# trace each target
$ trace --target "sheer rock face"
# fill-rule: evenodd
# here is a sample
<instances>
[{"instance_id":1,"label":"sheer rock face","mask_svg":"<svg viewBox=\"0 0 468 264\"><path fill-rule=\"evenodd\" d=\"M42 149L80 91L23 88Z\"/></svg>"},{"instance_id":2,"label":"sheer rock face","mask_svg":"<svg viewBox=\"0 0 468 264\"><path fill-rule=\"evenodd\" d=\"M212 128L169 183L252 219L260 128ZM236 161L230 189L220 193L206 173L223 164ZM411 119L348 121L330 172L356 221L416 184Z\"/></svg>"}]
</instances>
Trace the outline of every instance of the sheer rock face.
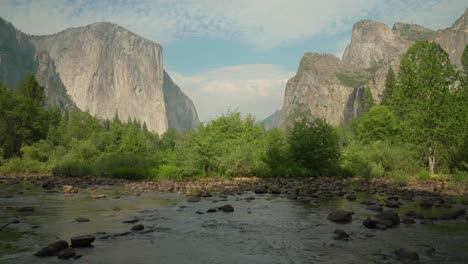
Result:
<instances>
[{"instance_id":1,"label":"sheer rock face","mask_svg":"<svg viewBox=\"0 0 468 264\"><path fill-rule=\"evenodd\" d=\"M18 31L32 48L32 55L27 55L38 65L34 70L39 83L45 87L48 100L50 104L59 105L63 110L76 107L102 119L112 119L117 113L121 120L135 119L147 124L148 129L161 134L169 128L175 128L179 130L194 127L198 122L197 113L192 102L169 77L163 69L162 46L136 35L117 25L100 22L85 27L71 28L55 34L44 36L27 36ZM0 69L4 63L0 63Z\"/></svg>"},{"instance_id":2,"label":"sheer rock face","mask_svg":"<svg viewBox=\"0 0 468 264\"><path fill-rule=\"evenodd\" d=\"M288 81L280 120L280 127L286 127L295 111L308 111L313 115L325 118L334 125L346 124L351 119L363 111L363 86L368 86L376 103L379 103L383 93L386 74L390 65L397 75L401 56L416 40L426 40L438 42L449 55L452 62L461 68L461 55L468 42L468 8L462 16L449 28L436 31L414 24L397 23L391 28L382 23L368 20L357 22L353 27L351 42L346 48L342 60L330 55L323 55L307 53L302 59L296 75Z\"/></svg>"}]
</instances>

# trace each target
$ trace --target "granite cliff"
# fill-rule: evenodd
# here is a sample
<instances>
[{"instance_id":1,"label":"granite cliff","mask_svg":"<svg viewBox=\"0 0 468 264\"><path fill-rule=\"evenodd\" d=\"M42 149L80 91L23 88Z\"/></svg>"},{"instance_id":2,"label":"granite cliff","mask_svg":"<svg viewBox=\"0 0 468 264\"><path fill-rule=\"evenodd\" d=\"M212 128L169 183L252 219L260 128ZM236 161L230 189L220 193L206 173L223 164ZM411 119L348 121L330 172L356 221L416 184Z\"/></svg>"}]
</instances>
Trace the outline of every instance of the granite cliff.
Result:
<instances>
[{"instance_id":1,"label":"granite cliff","mask_svg":"<svg viewBox=\"0 0 468 264\"><path fill-rule=\"evenodd\" d=\"M169 128L180 130L196 126L198 122L197 112L192 102L170 78L163 68L162 47L158 44L143 38L115 24L101 22L78 28L71 28L52 35L40 36L28 36L15 29L11 24L1 21L0 28L1 43L7 43L14 47L5 50L8 58L21 55L26 59L13 61L1 59L0 64L0 81L6 82L10 87L14 87L24 72L35 72L37 80L45 87L49 104L58 105L63 109L76 107L102 119L112 119L117 113L121 120L135 119L147 124L148 129L161 134ZM10 77L9 72L17 72L17 76Z\"/></svg>"},{"instance_id":2,"label":"granite cliff","mask_svg":"<svg viewBox=\"0 0 468 264\"><path fill-rule=\"evenodd\" d=\"M347 124L351 118L355 117L366 110L362 105L364 101L364 87L368 88L377 104L379 103L383 92L386 73L390 65L397 72L401 56L416 40L426 40L438 42L449 55L451 60L457 67L461 67L460 61L463 50L468 43L468 8L461 17L449 28L440 30L434 30L413 24L397 23L391 28L382 23L368 20L358 21L353 27L351 41L346 48L341 60L333 55L306 53L301 61L296 75L287 82L283 106L280 119L280 126L287 126L292 114L296 111L307 111L316 116L323 117L334 125Z\"/></svg>"}]
</instances>

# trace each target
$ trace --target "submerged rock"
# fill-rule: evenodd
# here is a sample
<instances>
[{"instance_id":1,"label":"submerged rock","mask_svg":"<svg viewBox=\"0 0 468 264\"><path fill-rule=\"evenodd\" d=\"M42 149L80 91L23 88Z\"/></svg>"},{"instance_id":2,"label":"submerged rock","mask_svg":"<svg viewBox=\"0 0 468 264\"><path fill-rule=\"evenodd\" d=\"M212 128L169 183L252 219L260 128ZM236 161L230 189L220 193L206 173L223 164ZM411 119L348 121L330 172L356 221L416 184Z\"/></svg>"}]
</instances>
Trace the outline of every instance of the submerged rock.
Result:
<instances>
[{"instance_id":1,"label":"submerged rock","mask_svg":"<svg viewBox=\"0 0 468 264\"><path fill-rule=\"evenodd\" d=\"M69 259L75 256L76 254L76 250L74 249L75 248L69 247L63 250L59 253L57 255L58 258L63 259Z\"/></svg>"},{"instance_id":2,"label":"submerged rock","mask_svg":"<svg viewBox=\"0 0 468 264\"><path fill-rule=\"evenodd\" d=\"M201 201L201 197L199 196L192 196L188 198L187 201L188 202L192 202L192 203L196 202L200 202Z\"/></svg>"},{"instance_id":3,"label":"submerged rock","mask_svg":"<svg viewBox=\"0 0 468 264\"><path fill-rule=\"evenodd\" d=\"M356 200L357 197L353 194L349 194L344 197L348 200L352 201Z\"/></svg>"},{"instance_id":4,"label":"submerged rock","mask_svg":"<svg viewBox=\"0 0 468 264\"><path fill-rule=\"evenodd\" d=\"M90 221L89 218L83 217L79 217L74 220L77 222L89 222Z\"/></svg>"},{"instance_id":5,"label":"submerged rock","mask_svg":"<svg viewBox=\"0 0 468 264\"><path fill-rule=\"evenodd\" d=\"M45 257L54 256L58 254L61 251L69 247L69 243L64 240L60 240L53 243L52 243L36 252L34 255L38 257Z\"/></svg>"},{"instance_id":6,"label":"submerged rock","mask_svg":"<svg viewBox=\"0 0 468 264\"><path fill-rule=\"evenodd\" d=\"M348 223L352 221L352 216L353 212L344 210L338 209L336 210L335 210L330 213L329 214L327 218L330 221L340 223Z\"/></svg>"},{"instance_id":7,"label":"submerged rock","mask_svg":"<svg viewBox=\"0 0 468 264\"><path fill-rule=\"evenodd\" d=\"M30 206L24 206L26 207L21 207L17 209L17 212L33 212L34 210L34 208Z\"/></svg>"},{"instance_id":8,"label":"submerged rock","mask_svg":"<svg viewBox=\"0 0 468 264\"><path fill-rule=\"evenodd\" d=\"M379 229L384 230L388 228L392 228L393 226L398 225L400 224L400 220L399 215L394 212L389 210L381 213L375 216L371 216L366 219L363 223L364 226L370 229Z\"/></svg>"},{"instance_id":9,"label":"submerged rock","mask_svg":"<svg viewBox=\"0 0 468 264\"><path fill-rule=\"evenodd\" d=\"M133 231L139 231L144 230L144 225L140 224L134 226L130 229Z\"/></svg>"},{"instance_id":10,"label":"submerged rock","mask_svg":"<svg viewBox=\"0 0 468 264\"><path fill-rule=\"evenodd\" d=\"M224 212L234 212L234 210L233 206L232 206L228 204L224 205L220 207L219 206L219 210L223 211Z\"/></svg>"},{"instance_id":11,"label":"submerged rock","mask_svg":"<svg viewBox=\"0 0 468 264\"><path fill-rule=\"evenodd\" d=\"M379 205L375 204L376 205L370 205L366 207L366 209L374 211L381 212L383 211L383 207Z\"/></svg>"},{"instance_id":12,"label":"submerged rock","mask_svg":"<svg viewBox=\"0 0 468 264\"><path fill-rule=\"evenodd\" d=\"M71 239L71 247L75 247L73 248L80 247L89 247L93 246L91 245L94 241L95 240L95 236L91 235L85 235L81 236L73 237Z\"/></svg>"},{"instance_id":13,"label":"submerged rock","mask_svg":"<svg viewBox=\"0 0 468 264\"><path fill-rule=\"evenodd\" d=\"M361 200L361 204L368 205L374 205L378 203L380 201L377 199L373 198L369 198L367 199L366 199L362 201Z\"/></svg>"},{"instance_id":14,"label":"submerged rock","mask_svg":"<svg viewBox=\"0 0 468 264\"><path fill-rule=\"evenodd\" d=\"M400 248L394 252L396 256L400 259L415 260L419 260L419 255L414 251L404 248Z\"/></svg>"},{"instance_id":15,"label":"submerged rock","mask_svg":"<svg viewBox=\"0 0 468 264\"><path fill-rule=\"evenodd\" d=\"M350 237L345 231L340 229L336 229L333 233L335 234L334 239L337 240L343 240L347 241L351 238Z\"/></svg>"},{"instance_id":16,"label":"submerged rock","mask_svg":"<svg viewBox=\"0 0 468 264\"><path fill-rule=\"evenodd\" d=\"M397 200L387 200L386 205L386 207L393 208L399 208L402 203Z\"/></svg>"},{"instance_id":17,"label":"submerged rock","mask_svg":"<svg viewBox=\"0 0 468 264\"><path fill-rule=\"evenodd\" d=\"M466 211L464 209L460 209L455 211L454 211L444 214L441 216L440 217L441 220L450 220L455 219L466 214Z\"/></svg>"},{"instance_id":18,"label":"submerged rock","mask_svg":"<svg viewBox=\"0 0 468 264\"><path fill-rule=\"evenodd\" d=\"M214 213L218 211L215 209L209 209L205 212L210 213Z\"/></svg>"},{"instance_id":19,"label":"submerged rock","mask_svg":"<svg viewBox=\"0 0 468 264\"><path fill-rule=\"evenodd\" d=\"M421 200L419 204L420 204L421 207L426 208L431 208L433 205L433 200L430 198L425 198Z\"/></svg>"}]
</instances>

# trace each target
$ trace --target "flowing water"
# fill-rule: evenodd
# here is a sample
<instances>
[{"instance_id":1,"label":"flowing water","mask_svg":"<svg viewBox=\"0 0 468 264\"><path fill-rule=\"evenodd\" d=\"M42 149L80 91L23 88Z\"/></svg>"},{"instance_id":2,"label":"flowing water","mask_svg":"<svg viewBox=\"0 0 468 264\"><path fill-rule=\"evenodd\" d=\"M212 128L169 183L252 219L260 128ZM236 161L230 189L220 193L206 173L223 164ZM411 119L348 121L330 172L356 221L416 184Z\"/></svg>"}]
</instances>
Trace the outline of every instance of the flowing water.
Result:
<instances>
[{"instance_id":1,"label":"flowing water","mask_svg":"<svg viewBox=\"0 0 468 264\"><path fill-rule=\"evenodd\" d=\"M383 231L366 229L361 223L365 218L376 213L368 210L358 202L369 195L359 193L357 201L351 202L341 198L330 198L313 201L290 200L280 195L256 195L252 193L222 197L203 198L199 203L188 203L184 195L152 192L138 196L126 193L122 187L99 187L97 193L107 195L102 199L92 199L86 190L69 197L60 192L49 193L40 188L28 184L0 186L0 225L18 217L20 223L10 225L0 232L0 263L63 263L58 257L38 258L33 256L34 252L52 242L62 239L68 240L75 235L96 234L97 238L92 248L77 249L78 254L84 255L80 259L68 260L74 263L292 263L401 263L392 253L401 246L415 250L420 256L418 263L468 263L468 220L462 219L447 221L436 221L431 224L402 224L398 227ZM328 212L336 208L346 208L355 211L352 224L336 224L326 220ZM121 221L136 218L145 226L145 231L126 234L132 226ZM408 210L419 210L427 215L444 213L439 209L423 210L413 204L398 209L401 215ZM220 212L200 214L195 213L224 205L229 204L236 208L233 213ZM337 241L333 239L335 229L342 229L350 234L352 241ZM15 209L22 206L31 206L36 209L31 213L18 213ZM87 217L91 222L81 223L73 221L78 217ZM458 202L450 211L458 207L468 209ZM427 253L430 248L435 248L435 253ZM252 196L256 199L251 201L244 199Z\"/></svg>"}]
</instances>

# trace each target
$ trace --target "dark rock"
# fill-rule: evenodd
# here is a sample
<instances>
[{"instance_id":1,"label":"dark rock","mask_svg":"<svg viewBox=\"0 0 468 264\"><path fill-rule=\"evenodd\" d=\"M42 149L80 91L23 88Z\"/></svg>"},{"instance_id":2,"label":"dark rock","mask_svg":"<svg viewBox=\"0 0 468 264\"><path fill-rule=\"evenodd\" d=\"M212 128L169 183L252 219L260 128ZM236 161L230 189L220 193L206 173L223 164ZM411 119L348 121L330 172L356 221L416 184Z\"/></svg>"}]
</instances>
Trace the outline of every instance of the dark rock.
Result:
<instances>
[{"instance_id":1,"label":"dark rock","mask_svg":"<svg viewBox=\"0 0 468 264\"><path fill-rule=\"evenodd\" d=\"M432 220L424 219L425 220L421 220L420 223L420 224L427 225L433 224L433 221Z\"/></svg>"},{"instance_id":2,"label":"dark rock","mask_svg":"<svg viewBox=\"0 0 468 264\"><path fill-rule=\"evenodd\" d=\"M356 200L356 196L353 194L349 194L344 197L348 200L352 201Z\"/></svg>"},{"instance_id":3,"label":"dark rock","mask_svg":"<svg viewBox=\"0 0 468 264\"><path fill-rule=\"evenodd\" d=\"M90 221L89 218L83 217L79 217L74 220L77 222L89 222Z\"/></svg>"},{"instance_id":4,"label":"dark rock","mask_svg":"<svg viewBox=\"0 0 468 264\"><path fill-rule=\"evenodd\" d=\"M119 237L126 236L130 234L130 232L120 232L122 233L117 233L112 236L114 237Z\"/></svg>"},{"instance_id":5,"label":"dark rock","mask_svg":"<svg viewBox=\"0 0 468 264\"><path fill-rule=\"evenodd\" d=\"M36 252L34 255L38 257L45 257L54 256L58 254L61 251L69 247L69 245L66 241L62 240L52 243Z\"/></svg>"},{"instance_id":6,"label":"dark rock","mask_svg":"<svg viewBox=\"0 0 468 264\"><path fill-rule=\"evenodd\" d=\"M219 206L219 210L223 211L224 212L234 212L234 210L233 206L232 206L228 204L224 205L220 207Z\"/></svg>"},{"instance_id":7,"label":"dark rock","mask_svg":"<svg viewBox=\"0 0 468 264\"><path fill-rule=\"evenodd\" d=\"M291 193L292 194L288 194L287 198L293 200L297 200L298 198L297 194Z\"/></svg>"},{"instance_id":8,"label":"dark rock","mask_svg":"<svg viewBox=\"0 0 468 264\"><path fill-rule=\"evenodd\" d=\"M255 197L251 196L244 199L247 201L250 201L255 200Z\"/></svg>"},{"instance_id":9,"label":"dark rock","mask_svg":"<svg viewBox=\"0 0 468 264\"><path fill-rule=\"evenodd\" d=\"M336 210L335 210L330 213L329 214L327 218L330 221L340 223L348 223L352 221L352 215L353 213L349 211L338 209Z\"/></svg>"},{"instance_id":10,"label":"dark rock","mask_svg":"<svg viewBox=\"0 0 468 264\"><path fill-rule=\"evenodd\" d=\"M256 187L255 185L254 192L257 194L265 194L267 191L267 186L265 185L257 185Z\"/></svg>"},{"instance_id":11,"label":"dark rock","mask_svg":"<svg viewBox=\"0 0 468 264\"><path fill-rule=\"evenodd\" d=\"M77 248L78 247L90 247L93 245L91 245L94 241L95 240L95 236L91 235L84 235L82 236L72 237L71 240L71 247Z\"/></svg>"},{"instance_id":12,"label":"dark rock","mask_svg":"<svg viewBox=\"0 0 468 264\"><path fill-rule=\"evenodd\" d=\"M208 208L207 213L214 213L218 211L215 209L209 209Z\"/></svg>"},{"instance_id":13,"label":"dark rock","mask_svg":"<svg viewBox=\"0 0 468 264\"><path fill-rule=\"evenodd\" d=\"M363 223L364 226L370 229L380 229L384 230L388 228L392 228L393 226L398 225L400 224L400 220L399 216L395 212L391 211L388 210L381 213L376 216L372 216L367 218Z\"/></svg>"},{"instance_id":14,"label":"dark rock","mask_svg":"<svg viewBox=\"0 0 468 264\"><path fill-rule=\"evenodd\" d=\"M412 218L403 218L402 221L402 223L407 224L415 224L415 220Z\"/></svg>"},{"instance_id":15,"label":"dark rock","mask_svg":"<svg viewBox=\"0 0 468 264\"><path fill-rule=\"evenodd\" d=\"M25 206L27 207L21 207L17 209L17 212L33 212L34 210L34 208L29 206Z\"/></svg>"},{"instance_id":16,"label":"dark rock","mask_svg":"<svg viewBox=\"0 0 468 264\"><path fill-rule=\"evenodd\" d=\"M74 248L70 247L67 248L63 250L59 253L57 254L58 258L63 259L69 259L75 256L76 254L76 250Z\"/></svg>"},{"instance_id":17,"label":"dark rock","mask_svg":"<svg viewBox=\"0 0 468 264\"><path fill-rule=\"evenodd\" d=\"M448 220L455 219L466 214L466 211L464 209L461 209L454 211L444 214L441 217L440 215L440 219L444 220Z\"/></svg>"},{"instance_id":18,"label":"dark rock","mask_svg":"<svg viewBox=\"0 0 468 264\"><path fill-rule=\"evenodd\" d=\"M434 255L436 251L436 249L432 247L431 247L426 250L426 254L430 256Z\"/></svg>"},{"instance_id":19,"label":"dark rock","mask_svg":"<svg viewBox=\"0 0 468 264\"><path fill-rule=\"evenodd\" d=\"M419 204L420 204L421 207L426 208L431 208L433 205L433 200L430 198L425 198L421 200Z\"/></svg>"},{"instance_id":20,"label":"dark rock","mask_svg":"<svg viewBox=\"0 0 468 264\"><path fill-rule=\"evenodd\" d=\"M275 186L271 187L270 186L269 190L271 194L275 194L276 195L281 194L281 189Z\"/></svg>"},{"instance_id":21,"label":"dark rock","mask_svg":"<svg viewBox=\"0 0 468 264\"><path fill-rule=\"evenodd\" d=\"M204 214L204 212L198 211L194 212L197 214Z\"/></svg>"},{"instance_id":22,"label":"dark rock","mask_svg":"<svg viewBox=\"0 0 468 264\"><path fill-rule=\"evenodd\" d=\"M84 255L80 254L78 255L76 255L72 258L75 259L79 259Z\"/></svg>"},{"instance_id":23,"label":"dark rock","mask_svg":"<svg viewBox=\"0 0 468 264\"><path fill-rule=\"evenodd\" d=\"M383 207L379 205L375 204L376 205L370 205L366 207L366 209L374 211L381 212L383 211Z\"/></svg>"},{"instance_id":24,"label":"dark rock","mask_svg":"<svg viewBox=\"0 0 468 264\"><path fill-rule=\"evenodd\" d=\"M130 229L133 231L139 231L144 230L144 225L140 224L134 226Z\"/></svg>"},{"instance_id":25,"label":"dark rock","mask_svg":"<svg viewBox=\"0 0 468 264\"><path fill-rule=\"evenodd\" d=\"M8 199L14 197L13 195L2 195L1 194L0 199Z\"/></svg>"},{"instance_id":26,"label":"dark rock","mask_svg":"<svg viewBox=\"0 0 468 264\"><path fill-rule=\"evenodd\" d=\"M401 204L398 200L387 200L386 203L386 207L393 208L399 208Z\"/></svg>"},{"instance_id":27,"label":"dark rock","mask_svg":"<svg viewBox=\"0 0 468 264\"><path fill-rule=\"evenodd\" d=\"M426 218L422 215L414 211L408 211L405 215L409 217L415 218L418 219L422 219Z\"/></svg>"},{"instance_id":28,"label":"dark rock","mask_svg":"<svg viewBox=\"0 0 468 264\"><path fill-rule=\"evenodd\" d=\"M404 248L400 248L394 252L399 259L415 260L419 260L419 255L414 251Z\"/></svg>"},{"instance_id":29,"label":"dark rock","mask_svg":"<svg viewBox=\"0 0 468 264\"><path fill-rule=\"evenodd\" d=\"M387 197L387 200L391 200L398 201L400 197L396 195L391 195Z\"/></svg>"},{"instance_id":30,"label":"dark rock","mask_svg":"<svg viewBox=\"0 0 468 264\"><path fill-rule=\"evenodd\" d=\"M361 204L368 205L374 205L378 203L380 201L377 199L371 198L367 198L369 199L366 199L362 201L361 200Z\"/></svg>"},{"instance_id":31,"label":"dark rock","mask_svg":"<svg viewBox=\"0 0 468 264\"><path fill-rule=\"evenodd\" d=\"M346 240L346 241L350 239L350 237L345 231L340 229L336 229L333 233L335 234L334 239L337 240Z\"/></svg>"},{"instance_id":32,"label":"dark rock","mask_svg":"<svg viewBox=\"0 0 468 264\"><path fill-rule=\"evenodd\" d=\"M468 200L465 200L463 201L462 202L463 205L468 205Z\"/></svg>"},{"instance_id":33,"label":"dark rock","mask_svg":"<svg viewBox=\"0 0 468 264\"><path fill-rule=\"evenodd\" d=\"M399 225L400 223L400 218L398 214L393 211L389 210L388 210L381 213L377 216L378 218L386 220L390 220L391 221L393 225Z\"/></svg>"},{"instance_id":34,"label":"dark rock","mask_svg":"<svg viewBox=\"0 0 468 264\"><path fill-rule=\"evenodd\" d=\"M129 224L131 224L136 223L140 221L139 219L130 219L132 220L128 220L122 221L122 223Z\"/></svg>"},{"instance_id":35,"label":"dark rock","mask_svg":"<svg viewBox=\"0 0 468 264\"><path fill-rule=\"evenodd\" d=\"M206 191L202 192L198 195L201 197L205 198L212 197L212 194L210 192Z\"/></svg>"},{"instance_id":36,"label":"dark rock","mask_svg":"<svg viewBox=\"0 0 468 264\"><path fill-rule=\"evenodd\" d=\"M201 197L199 196L192 196L188 198L187 201L188 202L199 202L201 201Z\"/></svg>"},{"instance_id":37,"label":"dark rock","mask_svg":"<svg viewBox=\"0 0 468 264\"><path fill-rule=\"evenodd\" d=\"M47 189L45 190L50 190L55 188L55 183L51 181L47 181L42 184L42 188Z\"/></svg>"}]
</instances>

